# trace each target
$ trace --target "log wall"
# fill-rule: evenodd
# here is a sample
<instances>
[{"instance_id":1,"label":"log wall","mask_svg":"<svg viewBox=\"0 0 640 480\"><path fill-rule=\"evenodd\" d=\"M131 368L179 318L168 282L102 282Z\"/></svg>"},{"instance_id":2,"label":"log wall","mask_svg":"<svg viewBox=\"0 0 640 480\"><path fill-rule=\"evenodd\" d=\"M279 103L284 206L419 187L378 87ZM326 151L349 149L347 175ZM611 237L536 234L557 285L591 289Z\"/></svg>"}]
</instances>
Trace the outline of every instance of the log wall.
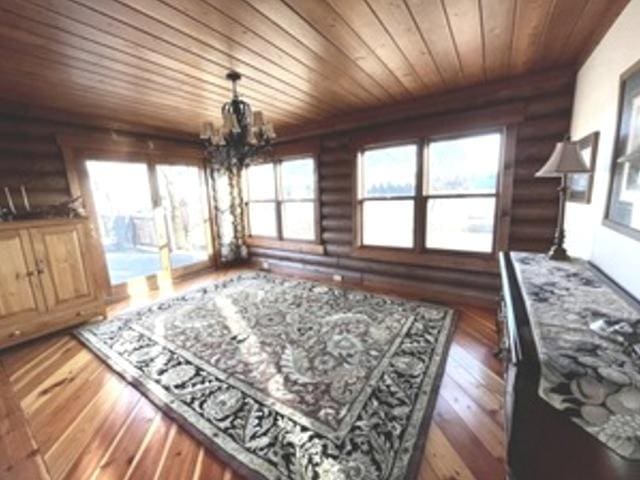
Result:
<instances>
[{"instance_id":1,"label":"log wall","mask_svg":"<svg viewBox=\"0 0 640 480\"><path fill-rule=\"evenodd\" d=\"M33 207L39 207L58 203L69 198L69 189L63 159L55 137L55 124L48 122L28 120L3 115L0 119L0 205L7 208L7 201L2 190L5 186L10 188L16 208L20 210L24 208L19 191L20 185L24 185L28 191L30 202Z\"/></svg>"},{"instance_id":2,"label":"log wall","mask_svg":"<svg viewBox=\"0 0 640 480\"><path fill-rule=\"evenodd\" d=\"M378 287L416 294L435 301L491 304L495 302L499 286L497 265L484 269L476 267L462 256L449 263L440 263L436 265L399 263L385 258L362 258L353 254L353 193L354 159L359 147L353 138L366 137L380 143L385 141L385 131L401 132L406 122L432 124L449 115L465 116L466 112L496 109L508 105L522 105L523 117L517 128L513 191L508 244L510 249L542 251L548 248L552 240L557 213L556 180L536 179L532 176L548 157L555 143L568 132L575 79L574 71L562 70L483 86L452 93L375 112L345 116L349 123L348 128L337 122L327 122L305 138L298 135L296 139L317 144L321 238L325 253L320 254L254 245L250 249L253 261L260 266L267 261L271 270L330 280L336 275L341 275L345 284ZM67 122L38 120L17 115L3 114L0 118L0 186L11 186L18 209L22 206L18 193L19 184L27 187L33 207L44 206L71 198L62 154L56 142L56 134L106 131L97 127L81 126ZM0 205L7 204L0 194Z\"/></svg>"},{"instance_id":3,"label":"log wall","mask_svg":"<svg viewBox=\"0 0 640 480\"><path fill-rule=\"evenodd\" d=\"M16 207L20 212L25 208L19 190L20 185L24 185L28 192L30 204L34 208L48 206L62 202L71 198L71 194L62 152L56 138L61 135L73 135L82 138L116 131L112 129L76 123L68 121L35 119L29 116L19 115L3 112L0 116L0 206L7 207L7 201L2 187L9 187ZM157 135L143 128L139 131L133 130L117 130L119 134L147 140L174 141L165 135ZM183 137L176 137L176 144L200 147L195 141L185 143Z\"/></svg>"},{"instance_id":4,"label":"log wall","mask_svg":"<svg viewBox=\"0 0 640 480\"><path fill-rule=\"evenodd\" d=\"M268 268L275 271L300 274L329 281L335 275L341 275L344 283L373 287L380 286L400 292L416 293L427 299L445 302L462 302L494 305L500 288L496 264L484 270L476 268L462 255L451 263L434 266L406 264L380 259L364 258L354 255L353 183L355 156L360 146L352 139L364 136L376 139L377 143L386 142L384 131L395 131L406 119L394 119L386 130L380 127L380 115L371 115L378 125L368 127L382 133L366 136L367 127L315 134L314 142L319 143L318 163L321 221L321 238L326 250L323 256L280 249L251 246L250 251L254 263L261 267L268 261ZM568 132L571 113L575 76L573 71L562 70L441 96L422 109L421 117L427 123L450 114L463 114L471 109L490 109L513 103L522 104L523 116L517 127L513 189L507 245L510 249L540 251L548 249L552 241L557 217L557 181L553 179L535 179L534 174L548 158L555 144Z\"/></svg>"}]
</instances>

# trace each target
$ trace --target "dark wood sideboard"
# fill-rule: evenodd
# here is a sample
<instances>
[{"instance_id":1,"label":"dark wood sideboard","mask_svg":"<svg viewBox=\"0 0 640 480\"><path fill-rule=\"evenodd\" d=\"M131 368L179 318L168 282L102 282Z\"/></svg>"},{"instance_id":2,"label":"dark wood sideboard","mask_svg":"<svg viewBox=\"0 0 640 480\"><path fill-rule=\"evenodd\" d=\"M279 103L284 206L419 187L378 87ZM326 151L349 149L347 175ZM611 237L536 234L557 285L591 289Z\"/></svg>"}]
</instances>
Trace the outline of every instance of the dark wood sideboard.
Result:
<instances>
[{"instance_id":1,"label":"dark wood sideboard","mask_svg":"<svg viewBox=\"0 0 640 480\"><path fill-rule=\"evenodd\" d=\"M514 480L612 480L640 479L640 461L630 461L621 457L570 420L567 415L552 407L537 394L540 375L540 362L522 293L509 252L501 252L500 264L502 287L502 305L500 317L504 330L503 346L505 363L505 425L507 440L507 457L508 467L507 478Z\"/></svg>"}]
</instances>

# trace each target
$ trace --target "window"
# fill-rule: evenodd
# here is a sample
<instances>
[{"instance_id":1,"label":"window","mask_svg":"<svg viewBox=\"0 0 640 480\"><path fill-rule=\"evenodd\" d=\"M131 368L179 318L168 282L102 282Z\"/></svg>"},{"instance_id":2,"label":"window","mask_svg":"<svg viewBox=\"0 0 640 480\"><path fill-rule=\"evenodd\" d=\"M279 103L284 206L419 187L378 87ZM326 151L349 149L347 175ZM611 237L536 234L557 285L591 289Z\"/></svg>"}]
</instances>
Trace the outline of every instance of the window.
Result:
<instances>
[{"instance_id":1,"label":"window","mask_svg":"<svg viewBox=\"0 0 640 480\"><path fill-rule=\"evenodd\" d=\"M315 167L313 159L301 159L282 162L280 166L281 207L282 236L286 239L315 240Z\"/></svg>"},{"instance_id":2,"label":"window","mask_svg":"<svg viewBox=\"0 0 640 480\"><path fill-rule=\"evenodd\" d=\"M502 152L502 135L496 132L486 134L431 141L427 140L411 144L364 150L360 158L359 175L360 243L364 246L377 246L413 249L417 251L432 250L449 250L491 253L494 249L496 200L498 184L498 175Z\"/></svg>"},{"instance_id":3,"label":"window","mask_svg":"<svg viewBox=\"0 0 640 480\"><path fill-rule=\"evenodd\" d=\"M362 214L362 243L366 245L402 247L409 248L413 245L417 155L417 145L404 145L366 150L363 154L360 161L361 180L360 185L360 202Z\"/></svg>"},{"instance_id":4,"label":"window","mask_svg":"<svg viewBox=\"0 0 640 480\"><path fill-rule=\"evenodd\" d=\"M426 248L486 252L492 252L494 241L494 224L498 173L501 155L501 135L497 133L431 142L427 145L425 170L426 222Z\"/></svg>"},{"instance_id":5,"label":"window","mask_svg":"<svg viewBox=\"0 0 640 480\"><path fill-rule=\"evenodd\" d=\"M316 226L316 185L315 162L313 158L306 157L279 161L274 163L251 166L246 171L246 191L248 227L251 236L266 237L288 240L315 241L317 237Z\"/></svg>"},{"instance_id":6,"label":"window","mask_svg":"<svg viewBox=\"0 0 640 480\"><path fill-rule=\"evenodd\" d=\"M252 235L256 236L277 237L278 233L276 213L277 202L276 201L275 164L260 165L252 166L247 169L247 182L248 212L250 231Z\"/></svg>"}]
</instances>

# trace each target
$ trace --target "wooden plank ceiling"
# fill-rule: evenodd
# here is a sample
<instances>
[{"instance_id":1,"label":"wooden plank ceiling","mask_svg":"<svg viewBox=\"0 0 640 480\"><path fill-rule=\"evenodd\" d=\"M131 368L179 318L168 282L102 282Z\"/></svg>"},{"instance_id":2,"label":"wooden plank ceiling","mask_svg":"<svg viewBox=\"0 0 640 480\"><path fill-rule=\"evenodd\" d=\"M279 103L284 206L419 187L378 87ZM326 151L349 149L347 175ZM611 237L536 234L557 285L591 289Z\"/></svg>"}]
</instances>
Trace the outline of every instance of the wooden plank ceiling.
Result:
<instances>
[{"instance_id":1,"label":"wooden plank ceiling","mask_svg":"<svg viewBox=\"0 0 640 480\"><path fill-rule=\"evenodd\" d=\"M229 98L229 86L223 75L231 68L242 72L241 94L283 130L360 109L364 109L560 65L573 65L584 59L629 0L119 0L0 0L0 101L4 111L30 106L196 134L202 121L219 117L219 105Z\"/></svg>"}]
</instances>

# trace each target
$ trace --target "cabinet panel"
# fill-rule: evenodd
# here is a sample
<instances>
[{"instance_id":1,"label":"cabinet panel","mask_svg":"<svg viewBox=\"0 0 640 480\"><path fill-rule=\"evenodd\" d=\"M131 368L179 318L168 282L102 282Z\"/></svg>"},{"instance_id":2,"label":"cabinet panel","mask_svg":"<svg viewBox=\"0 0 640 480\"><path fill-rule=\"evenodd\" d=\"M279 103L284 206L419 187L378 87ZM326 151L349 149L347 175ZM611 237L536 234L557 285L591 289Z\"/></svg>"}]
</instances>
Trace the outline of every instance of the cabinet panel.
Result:
<instances>
[{"instance_id":1,"label":"cabinet panel","mask_svg":"<svg viewBox=\"0 0 640 480\"><path fill-rule=\"evenodd\" d=\"M0 329L3 323L1 319L11 316L25 320L31 316L35 316L46 309L40 291L39 279L36 274L31 247L27 231L21 230L13 230L15 231L0 232L0 286Z\"/></svg>"},{"instance_id":2,"label":"cabinet panel","mask_svg":"<svg viewBox=\"0 0 640 480\"><path fill-rule=\"evenodd\" d=\"M96 289L87 249L86 221L71 219L45 219L25 221L0 223L0 348L18 343L75 324L104 315L103 299Z\"/></svg>"},{"instance_id":3,"label":"cabinet panel","mask_svg":"<svg viewBox=\"0 0 640 480\"><path fill-rule=\"evenodd\" d=\"M95 294L93 284L86 261L86 243L84 226L80 224L67 225L48 227L31 230L36 257L36 264L42 284L45 298L49 310L70 307L77 303L85 302Z\"/></svg>"}]
</instances>

